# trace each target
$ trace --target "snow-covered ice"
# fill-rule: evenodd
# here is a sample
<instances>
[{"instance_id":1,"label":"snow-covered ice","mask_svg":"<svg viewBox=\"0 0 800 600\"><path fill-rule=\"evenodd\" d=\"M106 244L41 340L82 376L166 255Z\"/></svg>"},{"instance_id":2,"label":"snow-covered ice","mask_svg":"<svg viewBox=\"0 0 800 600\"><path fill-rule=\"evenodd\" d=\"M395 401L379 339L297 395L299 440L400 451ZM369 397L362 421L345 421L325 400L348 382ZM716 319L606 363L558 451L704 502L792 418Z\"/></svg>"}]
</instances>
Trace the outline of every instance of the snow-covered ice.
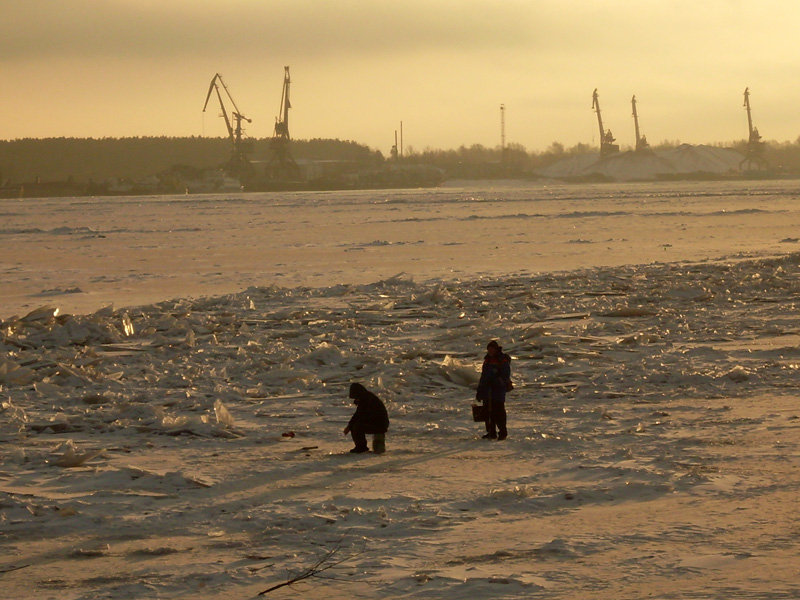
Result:
<instances>
[{"instance_id":1,"label":"snow-covered ice","mask_svg":"<svg viewBox=\"0 0 800 600\"><path fill-rule=\"evenodd\" d=\"M261 195L226 206L224 198L139 200L143 212L127 215L127 235L93 222L90 235L64 233L75 206L31 228L24 203L3 203L1 210L18 215L3 233L7 243L28 245L28 256L3 257L2 267L24 290L3 300L0 353L0 544L0 586L9 598L250 598L313 564L338 544L337 559L348 559L323 575L268 594L273 597L355 598L794 598L800 594L798 491L800 487L797 388L800 365L800 256L789 241L798 216L791 182L778 183L564 188L499 187L418 192L389 192L371 202L366 195ZM269 206L288 221L311 221L306 233L287 228L284 241L304 239L330 260L303 271L305 256L291 252L258 264L265 274L235 271L242 257L208 250L225 237L244 254L251 239L227 235ZM514 359L508 441L486 442L469 416L480 358L490 338L498 338ZM342 430L353 410L346 389L356 379L385 399L392 421L385 455L352 456ZM172 211L211 210L222 215L181 240L203 266L184 266L177 276L186 293L174 295L160 261L171 263L172 222L144 223L169 203ZM107 240L119 274L127 268L167 283L159 300L145 303L127 284L93 283L116 272L94 243ZM75 267L66 277L43 260L54 235L66 240L64 263ZM74 314L73 297L115 299L115 306ZM97 200L91 206L110 220L131 205ZM202 286L210 267L226 274L211 295ZM295 274L277 277L275 262L291 264ZM436 261L460 258L447 276ZM512 250L526 241L542 253ZM35 296L45 289L86 291ZM325 229L335 216L340 236ZM575 239L595 240L591 253Z\"/></svg>"}]
</instances>

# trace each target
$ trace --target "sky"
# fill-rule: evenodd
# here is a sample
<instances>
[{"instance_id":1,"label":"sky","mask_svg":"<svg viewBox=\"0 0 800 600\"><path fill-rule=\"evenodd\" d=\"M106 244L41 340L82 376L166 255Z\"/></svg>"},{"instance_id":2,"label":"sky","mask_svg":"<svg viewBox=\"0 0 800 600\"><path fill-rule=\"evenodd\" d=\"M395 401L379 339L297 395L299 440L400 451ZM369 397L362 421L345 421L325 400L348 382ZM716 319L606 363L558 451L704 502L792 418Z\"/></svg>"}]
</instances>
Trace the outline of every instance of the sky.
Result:
<instances>
[{"instance_id":1,"label":"sky","mask_svg":"<svg viewBox=\"0 0 800 600\"><path fill-rule=\"evenodd\" d=\"M500 104L505 105L506 140L539 152L554 143L600 145L596 116L591 109L592 90L598 89L604 122L623 147L635 144L630 99L635 93L642 132L652 144L665 140L698 143L728 142L748 137L742 91L750 89L755 124L766 140L795 141L800 135L800 56L796 42L800 24L800 2L789 0L312 0L0 0L0 139L40 137L226 136L218 105L201 112L211 78L220 72L242 113L253 121L245 127L250 137L269 137L278 113L285 65L290 66L292 76L290 130L293 138L338 138L361 142L388 154L402 120L405 150L500 144Z\"/></svg>"}]
</instances>

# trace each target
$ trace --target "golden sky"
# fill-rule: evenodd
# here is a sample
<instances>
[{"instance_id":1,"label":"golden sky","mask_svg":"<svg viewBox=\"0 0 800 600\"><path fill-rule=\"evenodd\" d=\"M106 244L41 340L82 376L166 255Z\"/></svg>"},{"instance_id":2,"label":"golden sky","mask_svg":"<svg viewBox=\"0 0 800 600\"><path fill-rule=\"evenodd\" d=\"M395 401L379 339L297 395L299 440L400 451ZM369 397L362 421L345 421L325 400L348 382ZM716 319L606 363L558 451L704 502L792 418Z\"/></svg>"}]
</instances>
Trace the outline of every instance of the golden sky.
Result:
<instances>
[{"instance_id":1,"label":"golden sky","mask_svg":"<svg viewBox=\"0 0 800 600\"><path fill-rule=\"evenodd\" d=\"M598 88L605 122L623 146L634 144L630 99L636 93L642 131L653 144L666 139L694 143L724 142L747 137L742 92L749 85L755 121L765 139L794 140L800 136L800 50L800 3L792 0L77 0L0 0L0 67L2 75L0 138L225 135L217 107L201 112L209 82L220 71L242 112L253 120L246 130L253 138L270 136L279 107L284 65L292 67L291 134L296 138L330 137L360 141L388 153L400 121L404 122L405 148L450 148L477 143L495 147L500 141L500 103L505 104L507 140L539 151L554 142L599 144L595 116L590 108L593 88Z\"/></svg>"}]
</instances>

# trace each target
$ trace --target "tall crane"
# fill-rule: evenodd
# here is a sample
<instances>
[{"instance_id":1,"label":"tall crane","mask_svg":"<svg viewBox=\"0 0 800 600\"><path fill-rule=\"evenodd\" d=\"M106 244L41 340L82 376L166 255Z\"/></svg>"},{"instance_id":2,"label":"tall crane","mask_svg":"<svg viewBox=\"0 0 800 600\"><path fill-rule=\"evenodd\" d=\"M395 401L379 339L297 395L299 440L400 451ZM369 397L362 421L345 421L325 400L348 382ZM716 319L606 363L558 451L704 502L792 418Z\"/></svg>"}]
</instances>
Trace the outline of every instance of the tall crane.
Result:
<instances>
[{"instance_id":1,"label":"tall crane","mask_svg":"<svg viewBox=\"0 0 800 600\"><path fill-rule=\"evenodd\" d=\"M638 120L637 103L635 95L631 98L632 110L632 115L634 120L635 130L635 135L636 143L635 148L636 152L643 152L649 150L649 145L647 141L646 136L640 135L639 121Z\"/></svg>"},{"instance_id":2,"label":"tall crane","mask_svg":"<svg viewBox=\"0 0 800 600\"><path fill-rule=\"evenodd\" d=\"M594 89L592 107L596 112L600 134L601 150L601 157L620 152L619 151L619 145L615 144L615 139L610 129L605 131L602 119L598 92L596 88Z\"/></svg>"},{"instance_id":3,"label":"tall crane","mask_svg":"<svg viewBox=\"0 0 800 600\"><path fill-rule=\"evenodd\" d=\"M221 115L225 122L232 148L230 160L227 167L230 175L239 177L251 174L252 166L247 158L246 154L253 151L252 142L243 139L242 120L251 124L252 120L248 118L240 111L223 80L221 74L216 73L210 83L203 110L205 112L213 93L215 92L221 109ZM226 108L225 97L232 107L230 111Z\"/></svg>"},{"instance_id":4,"label":"tall crane","mask_svg":"<svg viewBox=\"0 0 800 600\"><path fill-rule=\"evenodd\" d=\"M753 124L750 102L749 86L745 88L744 95L744 105L747 115L749 135L747 146L747 154L740 164L740 171L746 162L748 170L753 170L768 169L768 164L766 160L763 156L763 149L764 145L761 140L762 138L758 130Z\"/></svg>"},{"instance_id":5,"label":"tall crane","mask_svg":"<svg viewBox=\"0 0 800 600\"><path fill-rule=\"evenodd\" d=\"M290 153L289 108L291 108L290 93L291 80L289 66L285 66L283 86L279 114L276 118L273 136L270 145L272 155L267 166L267 174L269 178L282 180L295 179L299 176L299 168Z\"/></svg>"}]
</instances>

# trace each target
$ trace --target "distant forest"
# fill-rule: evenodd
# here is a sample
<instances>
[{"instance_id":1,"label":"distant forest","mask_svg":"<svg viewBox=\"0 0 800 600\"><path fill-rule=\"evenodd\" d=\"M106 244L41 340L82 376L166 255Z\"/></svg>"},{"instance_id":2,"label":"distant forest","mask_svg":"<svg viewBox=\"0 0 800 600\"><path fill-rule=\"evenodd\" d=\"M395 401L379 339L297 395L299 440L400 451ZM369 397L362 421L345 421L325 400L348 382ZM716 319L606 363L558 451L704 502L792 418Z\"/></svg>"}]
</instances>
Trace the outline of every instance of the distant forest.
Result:
<instances>
[{"instance_id":1,"label":"distant forest","mask_svg":"<svg viewBox=\"0 0 800 600\"><path fill-rule=\"evenodd\" d=\"M0 141L0 185L40 181L99 182L109 180L134 179L160 175L178 165L199 169L222 167L230 157L230 141L226 138L190 137L137 137L133 138L55 138ZM537 170L569 156L598 152L598 148L585 144L579 144L568 148L555 141L543 152L529 152L520 144L509 144L504 151L498 146L492 148L477 144L449 150L427 149L419 152L409 147L397 161L407 164L422 164L439 167L447 178L487 178L531 176ZM292 140L291 153L296 160L327 161L343 161L371 165L385 161L380 152L355 142L329 139ZM800 138L793 142L765 142L764 155L772 170L787 173L800 173ZM250 157L254 161L267 161L270 155L270 139L253 139L254 151ZM715 145L734 149L746 155L746 141ZM666 141L654 146L654 150L676 147L680 142Z\"/></svg>"},{"instance_id":2,"label":"distant forest","mask_svg":"<svg viewBox=\"0 0 800 600\"><path fill-rule=\"evenodd\" d=\"M53 138L0 141L0 186L5 182L16 183L36 181L102 181L112 179L134 179L158 175L176 166L187 166L200 169L220 167L229 160L231 152L230 141L226 138L192 137L134 137L130 138ZM292 140L291 153L296 160L332 160L362 162L383 161L382 154L356 142L327 139ZM254 151L250 158L255 161L266 160L270 157L269 139L253 139Z\"/></svg>"}]
</instances>

